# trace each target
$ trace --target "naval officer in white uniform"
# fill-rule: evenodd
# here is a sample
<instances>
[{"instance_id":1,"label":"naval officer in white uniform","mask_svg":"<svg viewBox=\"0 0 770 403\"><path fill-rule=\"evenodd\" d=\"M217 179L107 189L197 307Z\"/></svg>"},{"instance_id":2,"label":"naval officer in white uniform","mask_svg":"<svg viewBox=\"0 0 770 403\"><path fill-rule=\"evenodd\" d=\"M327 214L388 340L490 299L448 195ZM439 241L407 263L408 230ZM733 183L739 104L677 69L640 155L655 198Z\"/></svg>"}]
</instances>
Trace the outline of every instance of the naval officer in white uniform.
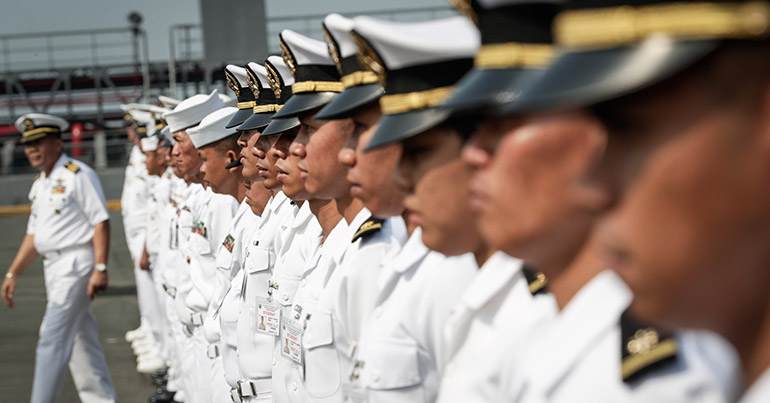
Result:
<instances>
[{"instance_id":1,"label":"naval officer in white uniform","mask_svg":"<svg viewBox=\"0 0 770 403\"><path fill-rule=\"evenodd\" d=\"M36 353L36 361L31 402L55 402L58 398L64 377L65 368L68 364L81 402L115 402L115 392L100 344L97 327L90 302L96 292L107 289L106 265L109 245L109 218L102 187L96 174L90 167L63 154L60 136L69 126L68 122L55 116L33 113L20 117L16 122L30 164L41 171L30 191L31 212L25 237L5 277L2 287L2 296L7 306L12 308L17 278L39 254L43 259L47 298L46 311L41 325Z\"/></svg>"}]
</instances>

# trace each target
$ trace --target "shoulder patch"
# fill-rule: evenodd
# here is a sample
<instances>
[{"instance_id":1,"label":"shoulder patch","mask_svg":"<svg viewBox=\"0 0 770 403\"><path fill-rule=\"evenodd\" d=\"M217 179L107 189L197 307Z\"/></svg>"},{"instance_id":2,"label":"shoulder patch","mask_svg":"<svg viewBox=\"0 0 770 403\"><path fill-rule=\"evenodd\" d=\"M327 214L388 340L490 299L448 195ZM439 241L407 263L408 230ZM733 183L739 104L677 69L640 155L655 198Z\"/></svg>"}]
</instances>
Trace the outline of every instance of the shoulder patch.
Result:
<instances>
[{"instance_id":1,"label":"shoulder patch","mask_svg":"<svg viewBox=\"0 0 770 403\"><path fill-rule=\"evenodd\" d=\"M363 223L359 228L353 237L351 242L355 242L356 240L370 236L375 233L380 231L385 220L372 216Z\"/></svg>"},{"instance_id":2,"label":"shoulder patch","mask_svg":"<svg viewBox=\"0 0 770 403\"><path fill-rule=\"evenodd\" d=\"M528 284L530 293L534 296L540 294L548 292L547 285L548 281L544 274L537 271L531 267L525 265L522 269L525 278Z\"/></svg>"},{"instance_id":3,"label":"shoulder patch","mask_svg":"<svg viewBox=\"0 0 770 403\"><path fill-rule=\"evenodd\" d=\"M69 162L65 162L64 166L69 170L74 173L78 173L79 172L81 168L76 164L68 161Z\"/></svg>"},{"instance_id":4,"label":"shoulder patch","mask_svg":"<svg viewBox=\"0 0 770 403\"><path fill-rule=\"evenodd\" d=\"M622 365L622 378L624 383L630 383L655 370L675 362L677 358L678 345L674 336L670 334L665 334L656 329L642 325L638 322L627 311L622 314L620 319L621 333Z\"/></svg>"}]
</instances>

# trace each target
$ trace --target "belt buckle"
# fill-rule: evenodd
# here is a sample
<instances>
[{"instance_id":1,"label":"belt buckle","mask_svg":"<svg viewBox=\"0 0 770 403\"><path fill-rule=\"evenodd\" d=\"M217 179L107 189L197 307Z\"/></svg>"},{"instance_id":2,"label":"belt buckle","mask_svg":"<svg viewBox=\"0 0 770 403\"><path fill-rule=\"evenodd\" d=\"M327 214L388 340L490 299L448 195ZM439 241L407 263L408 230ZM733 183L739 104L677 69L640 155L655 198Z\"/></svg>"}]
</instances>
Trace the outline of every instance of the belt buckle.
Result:
<instances>
[{"instance_id":1,"label":"belt buckle","mask_svg":"<svg viewBox=\"0 0 770 403\"><path fill-rule=\"evenodd\" d=\"M240 394L239 388L231 388L230 393L231 400L235 403L242 403L242 398Z\"/></svg>"}]
</instances>

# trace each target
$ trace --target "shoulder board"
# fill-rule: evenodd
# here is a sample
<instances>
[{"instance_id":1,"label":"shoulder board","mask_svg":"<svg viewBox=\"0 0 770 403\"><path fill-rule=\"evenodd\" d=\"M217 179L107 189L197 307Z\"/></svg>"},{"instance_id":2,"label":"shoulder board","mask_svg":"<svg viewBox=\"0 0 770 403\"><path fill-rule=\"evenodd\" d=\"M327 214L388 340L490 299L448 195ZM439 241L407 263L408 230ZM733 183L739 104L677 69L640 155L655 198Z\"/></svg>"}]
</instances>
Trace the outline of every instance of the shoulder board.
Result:
<instances>
[{"instance_id":1,"label":"shoulder board","mask_svg":"<svg viewBox=\"0 0 770 403\"><path fill-rule=\"evenodd\" d=\"M656 329L642 325L638 322L627 311L622 314L620 319L621 333L622 365L622 378L624 383L630 383L655 370L675 362L677 358L678 348L677 341L673 335L664 333Z\"/></svg>"},{"instance_id":2,"label":"shoulder board","mask_svg":"<svg viewBox=\"0 0 770 403\"><path fill-rule=\"evenodd\" d=\"M545 275L535 270L531 267L525 265L522 269L524 276L527 281L529 288L530 293L534 296L540 294L548 292L547 285L548 281Z\"/></svg>"},{"instance_id":3,"label":"shoulder board","mask_svg":"<svg viewBox=\"0 0 770 403\"><path fill-rule=\"evenodd\" d=\"M356 240L370 236L375 233L380 231L385 220L372 216L363 223L359 228L355 234L351 242L355 242Z\"/></svg>"},{"instance_id":4,"label":"shoulder board","mask_svg":"<svg viewBox=\"0 0 770 403\"><path fill-rule=\"evenodd\" d=\"M41 173L39 173L34 177L33 182L38 180L41 176Z\"/></svg>"},{"instance_id":5,"label":"shoulder board","mask_svg":"<svg viewBox=\"0 0 770 403\"><path fill-rule=\"evenodd\" d=\"M76 164L68 161L69 162L65 162L64 165L67 169L74 173L78 173L79 172L81 168Z\"/></svg>"}]
</instances>

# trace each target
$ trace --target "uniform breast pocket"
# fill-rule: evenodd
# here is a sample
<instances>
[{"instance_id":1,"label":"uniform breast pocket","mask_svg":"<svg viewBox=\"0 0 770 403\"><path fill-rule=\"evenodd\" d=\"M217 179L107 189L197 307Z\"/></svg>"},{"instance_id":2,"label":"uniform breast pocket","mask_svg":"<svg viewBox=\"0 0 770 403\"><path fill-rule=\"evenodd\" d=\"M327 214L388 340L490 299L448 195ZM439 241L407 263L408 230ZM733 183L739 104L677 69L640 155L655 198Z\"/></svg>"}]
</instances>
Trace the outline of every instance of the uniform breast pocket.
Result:
<instances>
[{"instance_id":1,"label":"uniform breast pocket","mask_svg":"<svg viewBox=\"0 0 770 403\"><path fill-rule=\"evenodd\" d=\"M424 393L422 389L423 377L420 370L417 345L409 340L391 339L375 340L367 346L366 360L364 364L364 381L369 391L370 402L389 401L422 401Z\"/></svg>"},{"instance_id":2,"label":"uniform breast pocket","mask_svg":"<svg viewBox=\"0 0 770 403\"><path fill-rule=\"evenodd\" d=\"M64 208L69 204L71 199L67 193L57 194L55 193L50 196L49 202L52 208L55 209L57 214L61 212L59 211Z\"/></svg>"},{"instance_id":3,"label":"uniform breast pocket","mask_svg":"<svg viewBox=\"0 0 770 403\"><path fill-rule=\"evenodd\" d=\"M201 255L209 255L211 252L211 248L208 240L204 237L198 234L194 233L190 237L191 248L192 247L194 251Z\"/></svg>"},{"instance_id":4,"label":"uniform breast pocket","mask_svg":"<svg viewBox=\"0 0 770 403\"><path fill-rule=\"evenodd\" d=\"M327 312L313 311L306 323L307 325L302 338L305 369L305 383L308 394L314 398L320 398L327 397L337 392L341 386L340 364L334 343L334 336L332 316Z\"/></svg>"},{"instance_id":5,"label":"uniform breast pocket","mask_svg":"<svg viewBox=\"0 0 770 403\"><path fill-rule=\"evenodd\" d=\"M224 269L228 269L232 266L233 254L225 248L220 248L217 254L216 261L218 268Z\"/></svg>"},{"instance_id":6,"label":"uniform breast pocket","mask_svg":"<svg viewBox=\"0 0 770 403\"><path fill-rule=\"evenodd\" d=\"M247 251L245 266L246 279L244 292L244 303L248 306L255 307L258 298L266 298L268 294L268 286L271 273L269 269L271 256L269 249L257 247L250 247Z\"/></svg>"}]
</instances>

